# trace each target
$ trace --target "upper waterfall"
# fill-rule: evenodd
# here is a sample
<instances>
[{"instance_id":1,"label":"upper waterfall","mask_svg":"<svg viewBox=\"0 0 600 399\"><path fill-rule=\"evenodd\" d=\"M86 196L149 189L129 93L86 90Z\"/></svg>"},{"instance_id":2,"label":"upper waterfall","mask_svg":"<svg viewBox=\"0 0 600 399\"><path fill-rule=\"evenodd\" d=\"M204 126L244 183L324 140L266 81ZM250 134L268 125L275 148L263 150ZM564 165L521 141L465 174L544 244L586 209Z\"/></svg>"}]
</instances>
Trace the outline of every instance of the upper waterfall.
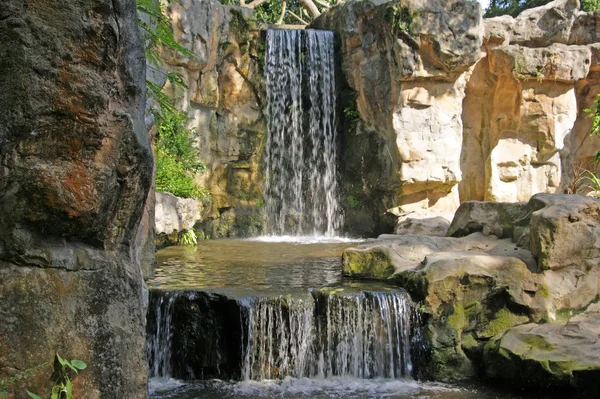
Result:
<instances>
[{"instance_id":1,"label":"upper waterfall","mask_svg":"<svg viewBox=\"0 0 600 399\"><path fill-rule=\"evenodd\" d=\"M342 227L343 217L338 195L337 170L335 69L333 32L309 30L268 30L265 65L267 101L268 137L265 158L265 197L266 233L270 235L323 235L330 237L338 235Z\"/></svg>"}]
</instances>

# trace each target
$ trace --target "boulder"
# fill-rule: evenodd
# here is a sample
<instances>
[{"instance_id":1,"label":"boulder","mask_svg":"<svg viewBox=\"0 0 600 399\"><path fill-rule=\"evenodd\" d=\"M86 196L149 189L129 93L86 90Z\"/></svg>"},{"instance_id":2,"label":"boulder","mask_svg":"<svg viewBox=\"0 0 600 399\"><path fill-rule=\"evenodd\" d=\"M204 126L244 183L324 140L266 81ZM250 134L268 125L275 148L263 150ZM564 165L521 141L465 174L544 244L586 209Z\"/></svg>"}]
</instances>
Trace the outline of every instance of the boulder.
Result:
<instances>
[{"instance_id":1,"label":"boulder","mask_svg":"<svg viewBox=\"0 0 600 399\"><path fill-rule=\"evenodd\" d=\"M392 275L419 268L428 255L440 252L466 252L479 253L483 255L515 257L522 260L529 268L535 270L536 266L535 260L529 251L515 246L510 239L499 240L494 237L487 237L478 232L465 237L459 238L440 237L425 235L382 235L376 240L372 240L362 244L355 248L349 248L344 251L342 258L343 273L348 276L378 279L389 279Z\"/></svg>"},{"instance_id":2,"label":"boulder","mask_svg":"<svg viewBox=\"0 0 600 399\"><path fill-rule=\"evenodd\" d=\"M396 223L395 234L402 235L417 235L440 236L445 236L453 216L451 213L445 212L439 212L427 210L419 210L414 212L410 212L399 217Z\"/></svg>"},{"instance_id":3,"label":"boulder","mask_svg":"<svg viewBox=\"0 0 600 399\"><path fill-rule=\"evenodd\" d=\"M527 324L511 328L490 340L485 348L485 370L488 377L538 392L542 390L551 390L555 393L561 388L570 393L576 390L578 397L597 397L600 392L600 342L597 338L600 334L600 305L594 304L584 312L572 318L565 324Z\"/></svg>"},{"instance_id":4,"label":"boulder","mask_svg":"<svg viewBox=\"0 0 600 399\"><path fill-rule=\"evenodd\" d=\"M483 357L483 348L488 339L510 327L540 319L546 312L546 301L540 277L531 272L523 261L515 257L492 255L483 252L438 252L427 255L421 267L402 272L395 277L398 284L408 290L412 297L421 301L427 322L424 332L430 350L425 354L427 367L420 371L423 377L445 380L475 376Z\"/></svg>"},{"instance_id":5,"label":"boulder","mask_svg":"<svg viewBox=\"0 0 600 399\"><path fill-rule=\"evenodd\" d=\"M508 16L501 16L484 20L485 33L484 37L486 43L500 45L516 44L533 48L550 46L555 43L569 44L570 40L572 27L577 18L579 4L578 0L555 0L545 5L525 10L515 18Z\"/></svg>"},{"instance_id":6,"label":"boulder","mask_svg":"<svg viewBox=\"0 0 600 399\"><path fill-rule=\"evenodd\" d=\"M155 223L154 231L158 234L171 234L184 231L188 231L193 228L197 221L201 220L201 214L202 204L198 201L194 199L177 197L169 193L156 192Z\"/></svg>"},{"instance_id":7,"label":"boulder","mask_svg":"<svg viewBox=\"0 0 600 399\"><path fill-rule=\"evenodd\" d=\"M530 224L530 243L532 252L538 260L539 270L545 270L550 269L555 270L585 264L589 268L600 266L600 200L593 198L577 195L551 196L547 195L535 195L535 201L543 202L545 206L532 214Z\"/></svg>"},{"instance_id":8,"label":"boulder","mask_svg":"<svg viewBox=\"0 0 600 399\"><path fill-rule=\"evenodd\" d=\"M145 65L143 46L136 20L136 3L132 0L96 0L92 2L64 2L7 0L0 10L0 84L2 88L0 122L0 292L0 379L4 382L20 374L19 386L1 387L19 399L28 397L25 388L45 398L50 395L56 352L67 359L79 359L88 363L88 368L73 378L73 397L108 398L147 398L147 367L145 357L145 285L142 278L141 261L154 255L144 253L143 237L148 237L148 224L140 224L151 184L153 163L149 137L144 125Z\"/></svg>"}]
</instances>

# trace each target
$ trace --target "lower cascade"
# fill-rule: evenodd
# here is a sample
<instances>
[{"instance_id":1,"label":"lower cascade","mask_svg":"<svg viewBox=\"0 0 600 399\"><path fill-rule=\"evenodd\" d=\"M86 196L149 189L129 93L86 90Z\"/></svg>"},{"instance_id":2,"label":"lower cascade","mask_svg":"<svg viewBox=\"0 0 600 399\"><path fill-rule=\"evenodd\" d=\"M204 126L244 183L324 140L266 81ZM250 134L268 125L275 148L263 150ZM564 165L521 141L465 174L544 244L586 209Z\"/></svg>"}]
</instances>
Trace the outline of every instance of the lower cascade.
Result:
<instances>
[{"instance_id":1,"label":"lower cascade","mask_svg":"<svg viewBox=\"0 0 600 399\"><path fill-rule=\"evenodd\" d=\"M282 379L286 377L304 378L350 377L363 379L378 378L410 378L412 369L411 353L411 339L418 326L418 315L413 304L405 292L364 292L343 294L321 289L302 296L250 297L234 300L221 295L195 291L152 291L147 331L147 353L151 377L172 377L182 379L205 379L212 378L248 380Z\"/></svg>"}]
</instances>

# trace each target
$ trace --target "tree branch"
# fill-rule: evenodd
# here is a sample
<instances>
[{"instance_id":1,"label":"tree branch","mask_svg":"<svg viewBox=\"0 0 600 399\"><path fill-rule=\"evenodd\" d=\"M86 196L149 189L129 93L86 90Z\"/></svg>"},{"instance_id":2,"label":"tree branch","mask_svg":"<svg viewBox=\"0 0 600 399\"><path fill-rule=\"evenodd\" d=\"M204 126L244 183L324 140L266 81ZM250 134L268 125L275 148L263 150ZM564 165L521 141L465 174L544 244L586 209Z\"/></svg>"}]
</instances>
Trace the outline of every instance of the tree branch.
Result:
<instances>
[{"instance_id":1,"label":"tree branch","mask_svg":"<svg viewBox=\"0 0 600 399\"><path fill-rule=\"evenodd\" d=\"M281 13L279 18L276 23L277 25L282 24L285 16L287 5L287 1L285 0L282 1L281 9Z\"/></svg>"},{"instance_id":2,"label":"tree branch","mask_svg":"<svg viewBox=\"0 0 600 399\"><path fill-rule=\"evenodd\" d=\"M298 0L305 10L307 10L311 17L313 18L317 18L321 14L319 10L312 0Z\"/></svg>"},{"instance_id":3,"label":"tree branch","mask_svg":"<svg viewBox=\"0 0 600 399\"><path fill-rule=\"evenodd\" d=\"M309 25L307 24L309 23L304 20L302 18L291 11L288 11L289 14L301 23L305 25Z\"/></svg>"}]
</instances>

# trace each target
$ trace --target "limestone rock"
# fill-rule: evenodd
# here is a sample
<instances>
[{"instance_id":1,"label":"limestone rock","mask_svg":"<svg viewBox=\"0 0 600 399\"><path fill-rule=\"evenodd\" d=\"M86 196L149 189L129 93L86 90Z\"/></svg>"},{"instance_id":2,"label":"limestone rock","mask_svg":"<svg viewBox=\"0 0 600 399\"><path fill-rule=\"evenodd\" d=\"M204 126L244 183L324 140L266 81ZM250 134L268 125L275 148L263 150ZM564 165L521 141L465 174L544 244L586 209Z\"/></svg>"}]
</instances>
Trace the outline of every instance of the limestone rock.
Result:
<instances>
[{"instance_id":1,"label":"limestone rock","mask_svg":"<svg viewBox=\"0 0 600 399\"><path fill-rule=\"evenodd\" d=\"M155 230L156 234L172 234L178 232L187 231L193 228L197 221L201 220L201 203L194 199L179 198L169 193L156 192L155 223Z\"/></svg>"},{"instance_id":2,"label":"limestone rock","mask_svg":"<svg viewBox=\"0 0 600 399\"><path fill-rule=\"evenodd\" d=\"M152 154L144 122L145 66L143 48L136 21L136 5L134 0L97 0L93 2L28 2L10 0L3 2L0 12L0 84L2 88L0 122L0 282L0 379L5 380L19 371L36 368L19 387L16 398L26 398L25 388L44 397L48 392L56 352L68 359L81 359L90 366L74 379L74 396L91 398L112 397L137 399L147 397L147 365L144 357L145 291L140 262L142 249L136 237L145 235L140 224L152 178Z\"/></svg>"},{"instance_id":3,"label":"limestone rock","mask_svg":"<svg viewBox=\"0 0 600 399\"><path fill-rule=\"evenodd\" d=\"M418 210L420 211L411 212L400 216L397 221L395 230L395 234L402 235L417 235L440 236L445 236L453 216L451 213L445 212L438 212L426 210Z\"/></svg>"},{"instance_id":4,"label":"limestone rock","mask_svg":"<svg viewBox=\"0 0 600 399\"><path fill-rule=\"evenodd\" d=\"M210 191L212 202L203 211L204 233L213 237L220 237L226 226L222 226L225 211L235 219L242 218L251 207L253 216L260 215L260 206L263 202L262 185L262 155L267 132L262 108L266 99L260 65L264 58L264 41L261 37L251 9L244 7L221 5L218 0L184 0L171 3L168 9L177 41L193 53L194 57L185 57L175 54L165 54L165 66L168 71L181 73L188 88L182 89L167 85L165 92L174 99L177 107L187 112L190 119L188 126L196 132L196 142L200 160L206 164L208 170L197 178L198 182ZM235 231L232 235L243 236L246 231Z\"/></svg>"},{"instance_id":5,"label":"limestone rock","mask_svg":"<svg viewBox=\"0 0 600 399\"><path fill-rule=\"evenodd\" d=\"M471 201L462 204L456 212L453 220L447 231L447 235L453 237L460 237L468 235L475 232L482 232L485 236L494 235L500 238L512 238L517 221L518 221L527 215L527 207L526 203L503 203Z\"/></svg>"},{"instance_id":6,"label":"limestone rock","mask_svg":"<svg viewBox=\"0 0 600 399\"><path fill-rule=\"evenodd\" d=\"M484 23L485 29L485 42L495 44L516 44L534 48L548 46L554 43L566 44L570 42L572 26L576 19L579 5L577 0L555 0L543 6L530 9L523 11L515 18L504 16L486 19Z\"/></svg>"},{"instance_id":7,"label":"limestone rock","mask_svg":"<svg viewBox=\"0 0 600 399\"><path fill-rule=\"evenodd\" d=\"M600 307L596 303L585 312L574 317L567 324L527 324L512 328L488 342L485 349L485 365L486 373L489 377L532 389L549 389L566 388L571 392L576 389L580 397L596 397L600 391L600 343L598 339L600 332Z\"/></svg>"},{"instance_id":8,"label":"limestone rock","mask_svg":"<svg viewBox=\"0 0 600 399\"><path fill-rule=\"evenodd\" d=\"M356 108L361 120L345 135L345 169L343 178L353 190L347 194L374 198L370 206L375 218L385 209L400 206L409 211L421 208L434 208L453 211L458 205L457 183L461 180L460 149L463 128L461 118L463 97L469 69L479 58L483 32L480 6L476 3L462 0L397 2L368 0L347 2L329 10L311 24L313 28L334 30L340 35L346 83L356 96Z\"/></svg>"},{"instance_id":9,"label":"limestone rock","mask_svg":"<svg viewBox=\"0 0 600 399\"><path fill-rule=\"evenodd\" d=\"M421 267L400 273L396 278L399 284L410 292L413 297L422 300L424 310L429 318L424 332L430 345L430 352L425 355L428 359L428 366L422 375L439 379L450 379L471 377L477 374L476 365L482 360L484 343L490 338L510 327L536 320L546 313L546 301L543 295L543 287L538 276L530 272L524 262L512 256L501 256L472 251L470 252L438 252L427 255Z\"/></svg>"},{"instance_id":10,"label":"limestone rock","mask_svg":"<svg viewBox=\"0 0 600 399\"><path fill-rule=\"evenodd\" d=\"M545 206L532 214L530 225L530 240L532 253L536 256L540 270L552 269L553 270L585 264L590 268L600 266L600 200L577 195L556 197L545 195L539 195L533 198L545 202ZM561 201L556 201L559 197Z\"/></svg>"},{"instance_id":11,"label":"limestone rock","mask_svg":"<svg viewBox=\"0 0 600 399\"><path fill-rule=\"evenodd\" d=\"M522 260L529 268L535 270L535 260L529 251L516 247L510 239L501 240L491 237L486 237L479 233L475 233L466 237L460 238L438 237L426 235L382 235L376 240L372 240L353 248L349 248L344 251L342 261L344 274L349 276L382 279L391 278L393 274L397 274L418 268L425 261L427 256L439 252L469 252L485 254L493 256L504 256L515 257Z\"/></svg>"}]
</instances>

